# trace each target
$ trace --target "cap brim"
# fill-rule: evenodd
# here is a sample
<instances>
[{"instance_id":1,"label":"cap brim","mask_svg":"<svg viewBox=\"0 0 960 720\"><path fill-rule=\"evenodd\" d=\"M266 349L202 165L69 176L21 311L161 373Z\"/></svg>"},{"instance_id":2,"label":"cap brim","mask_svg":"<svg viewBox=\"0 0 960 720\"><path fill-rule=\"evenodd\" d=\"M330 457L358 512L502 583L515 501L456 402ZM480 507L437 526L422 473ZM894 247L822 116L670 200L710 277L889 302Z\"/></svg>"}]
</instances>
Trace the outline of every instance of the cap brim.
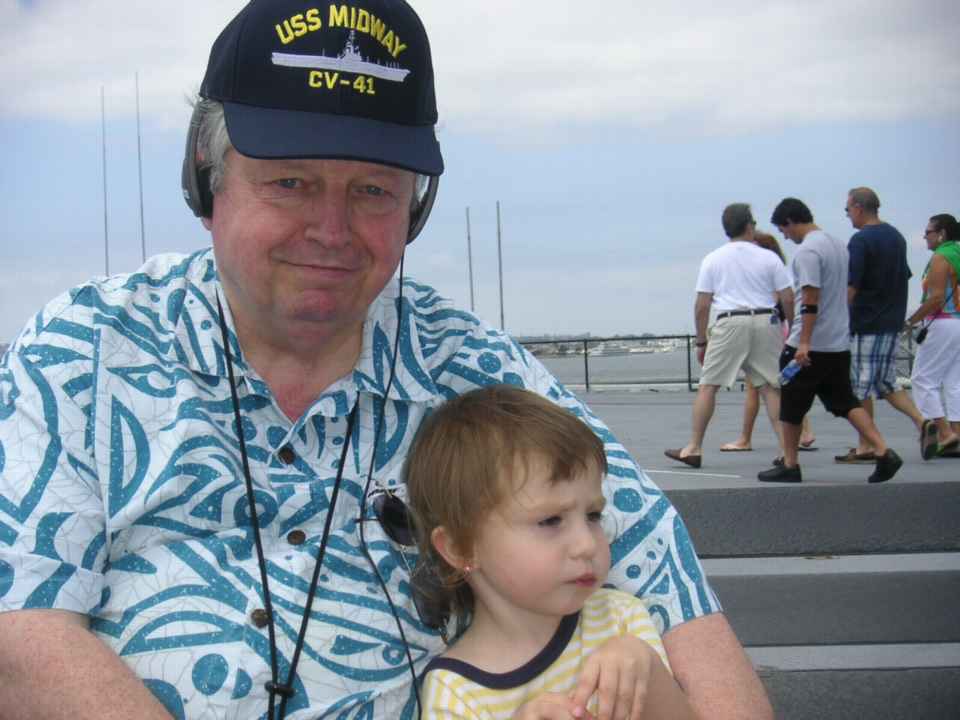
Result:
<instances>
[{"instance_id":1,"label":"cap brim","mask_svg":"<svg viewBox=\"0 0 960 720\"><path fill-rule=\"evenodd\" d=\"M249 157L265 159L304 158L343 159L378 163L402 168L426 175L439 176L443 171L443 162L433 126L414 126L389 123L352 116L266 108L224 101L226 123L232 145L238 152Z\"/></svg>"}]
</instances>

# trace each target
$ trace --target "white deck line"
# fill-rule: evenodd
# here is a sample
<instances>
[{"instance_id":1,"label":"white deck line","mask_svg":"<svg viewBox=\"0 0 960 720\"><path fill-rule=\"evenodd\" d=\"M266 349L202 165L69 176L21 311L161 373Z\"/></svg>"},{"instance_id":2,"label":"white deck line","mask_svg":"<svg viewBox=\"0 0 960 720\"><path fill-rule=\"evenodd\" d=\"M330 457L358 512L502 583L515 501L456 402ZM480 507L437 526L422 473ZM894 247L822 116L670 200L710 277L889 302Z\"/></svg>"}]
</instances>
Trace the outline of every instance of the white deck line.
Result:
<instances>
[{"instance_id":1,"label":"white deck line","mask_svg":"<svg viewBox=\"0 0 960 720\"><path fill-rule=\"evenodd\" d=\"M858 645L830 646L809 646L751 647L746 648L761 677L765 668L790 671L833 670L929 668L960 667L960 644L954 643L934 644Z\"/></svg>"}]
</instances>

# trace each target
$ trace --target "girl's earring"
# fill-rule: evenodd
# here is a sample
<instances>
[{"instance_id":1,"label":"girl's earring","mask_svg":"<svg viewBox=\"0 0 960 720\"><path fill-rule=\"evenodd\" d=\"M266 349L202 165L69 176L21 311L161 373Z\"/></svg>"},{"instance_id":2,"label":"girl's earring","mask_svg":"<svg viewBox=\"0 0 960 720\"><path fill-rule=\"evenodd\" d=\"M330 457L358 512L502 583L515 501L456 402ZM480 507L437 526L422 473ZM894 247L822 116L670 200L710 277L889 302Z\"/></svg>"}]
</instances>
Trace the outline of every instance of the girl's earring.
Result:
<instances>
[{"instance_id":1,"label":"girl's earring","mask_svg":"<svg viewBox=\"0 0 960 720\"><path fill-rule=\"evenodd\" d=\"M470 564L466 564L463 568L463 571L465 575L469 575L473 572L473 568Z\"/></svg>"}]
</instances>

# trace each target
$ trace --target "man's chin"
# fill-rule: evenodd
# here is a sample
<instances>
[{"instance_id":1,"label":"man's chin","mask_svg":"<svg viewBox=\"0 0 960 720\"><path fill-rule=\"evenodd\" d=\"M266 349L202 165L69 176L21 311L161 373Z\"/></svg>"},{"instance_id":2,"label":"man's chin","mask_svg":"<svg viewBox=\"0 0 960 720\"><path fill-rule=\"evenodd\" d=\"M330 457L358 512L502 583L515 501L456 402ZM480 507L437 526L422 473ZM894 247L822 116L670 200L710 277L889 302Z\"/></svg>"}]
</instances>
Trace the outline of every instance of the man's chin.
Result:
<instances>
[{"instance_id":1,"label":"man's chin","mask_svg":"<svg viewBox=\"0 0 960 720\"><path fill-rule=\"evenodd\" d=\"M294 323L329 327L338 326L348 327L353 326L362 327L365 317L365 313L358 313L344 307L343 303L336 302L329 299L304 299L289 308L285 315Z\"/></svg>"}]
</instances>

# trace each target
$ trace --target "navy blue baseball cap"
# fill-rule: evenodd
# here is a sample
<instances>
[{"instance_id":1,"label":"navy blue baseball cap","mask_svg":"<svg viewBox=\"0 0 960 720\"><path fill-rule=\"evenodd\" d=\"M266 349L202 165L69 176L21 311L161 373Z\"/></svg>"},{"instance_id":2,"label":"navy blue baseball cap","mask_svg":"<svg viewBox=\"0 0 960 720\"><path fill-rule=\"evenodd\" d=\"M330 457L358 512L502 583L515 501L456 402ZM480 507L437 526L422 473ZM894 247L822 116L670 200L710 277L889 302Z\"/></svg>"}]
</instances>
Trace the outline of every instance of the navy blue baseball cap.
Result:
<instances>
[{"instance_id":1,"label":"navy blue baseball cap","mask_svg":"<svg viewBox=\"0 0 960 720\"><path fill-rule=\"evenodd\" d=\"M437 114L430 46L423 24L411 6L401 0L348 0L344 2L312 2L301 0L251 0L220 34L213 46L199 95L222 102L231 143L241 154L256 158L319 158L360 160L398 167L436 177L443 172L443 161L434 130Z\"/></svg>"}]
</instances>

